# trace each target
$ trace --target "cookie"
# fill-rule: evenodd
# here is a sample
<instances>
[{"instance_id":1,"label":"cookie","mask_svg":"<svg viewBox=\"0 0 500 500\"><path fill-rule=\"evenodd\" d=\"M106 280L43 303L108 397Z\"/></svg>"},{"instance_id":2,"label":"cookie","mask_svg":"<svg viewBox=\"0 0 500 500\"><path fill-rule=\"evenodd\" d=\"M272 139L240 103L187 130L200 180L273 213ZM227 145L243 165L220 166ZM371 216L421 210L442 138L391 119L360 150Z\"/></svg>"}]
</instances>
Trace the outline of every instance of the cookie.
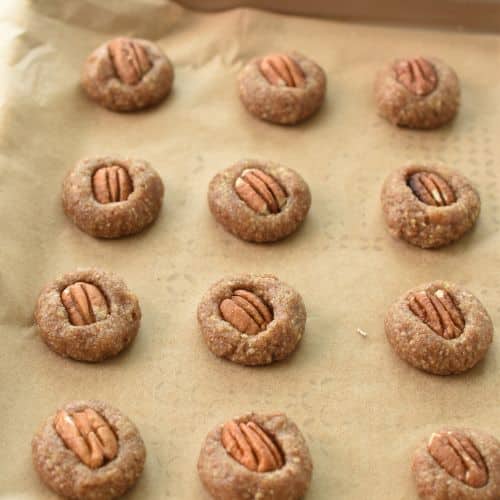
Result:
<instances>
[{"instance_id":1,"label":"cookie","mask_svg":"<svg viewBox=\"0 0 500 500\"><path fill-rule=\"evenodd\" d=\"M398 169L389 175L384 183L381 195L382 208L389 231L395 237L422 248L437 248L448 244L460 238L473 227L480 213L480 196L467 179L458 172L438 165L428 164L412 164Z\"/></svg>"},{"instance_id":2,"label":"cookie","mask_svg":"<svg viewBox=\"0 0 500 500\"><path fill-rule=\"evenodd\" d=\"M417 129L431 129L439 127L451 121L455 116L458 110L460 102L460 88L457 76L449 66L437 59L431 58L416 57L407 59L397 59L384 66L377 74L374 87L375 98L379 114L393 124L399 126Z\"/></svg>"},{"instance_id":3,"label":"cookie","mask_svg":"<svg viewBox=\"0 0 500 500\"><path fill-rule=\"evenodd\" d=\"M248 499L271 500L298 500L304 496L310 484L313 466L311 457L305 440L297 426L283 413L262 415L251 413L226 422L218 426L208 434L202 447L198 462L198 473L204 486L215 500L244 500Z\"/></svg>"},{"instance_id":4,"label":"cookie","mask_svg":"<svg viewBox=\"0 0 500 500\"><path fill-rule=\"evenodd\" d=\"M171 63L159 46L147 40L124 37L119 37L103 44L91 53L84 65L81 78L82 86L90 97L102 106L114 111L135 111L155 105L167 97L171 90L174 77L174 71Z\"/></svg>"},{"instance_id":5,"label":"cookie","mask_svg":"<svg viewBox=\"0 0 500 500\"><path fill-rule=\"evenodd\" d=\"M270 162L255 160L243 160L215 175L209 184L208 195L209 208L216 219L225 229L243 240L254 242L270 242L282 239L296 231L305 219L311 204L311 194L308 186L299 174L289 168Z\"/></svg>"},{"instance_id":6,"label":"cookie","mask_svg":"<svg viewBox=\"0 0 500 500\"><path fill-rule=\"evenodd\" d=\"M81 361L97 362L116 355L131 343L137 335L141 318L141 312L137 298L128 289L124 282L113 274L95 269L87 269L68 273L46 286L42 291L38 299L35 312L35 320L43 340L53 351L62 356Z\"/></svg>"},{"instance_id":7,"label":"cookie","mask_svg":"<svg viewBox=\"0 0 500 500\"><path fill-rule=\"evenodd\" d=\"M86 500L106 500L121 496L135 484L143 471L146 455L144 443L135 425L118 410L101 401L74 401L67 404L60 409L44 423L32 440L32 457L34 466L43 482L56 493L66 498Z\"/></svg>"},{"instance_id":8,"label":"cookie","mask_svg":"<svg viewBox=\"0 0 500 500\"><path fill-rule=\"evenodd\" d=\"M445 281L435 281L414 288L402 295L390 308L385 319L385 331L389 342L400 357L415 367L433 374L446 375L463 372L471 368L483 359L492 341L493 333L493 324L486 310L475 296L453 284Z\"/></svg>"},{"instance_id":9,"label":"cookie","mask_svg":"<svg viewBox=\"0 0 500 500\"><path fill-rule=\"evenodd\" d=\"M161 209L164 191L163 183L157 172L145 161L108 156L81 160L66 177L63 184L62 203L66 214L81 230L95 237L104 238L115 238L136 234L155 221Z\"/></svg>"},{"instance_id":10,"label":"cookie","mask_svg":"<svg viewBox=\"0 0 500 500\"><path fill-rule=\"evenodd\" d=\"M322 68L310 59L296 52L288 53L275 53L253 59L243 68L238 77L239 96L241 100L249 112L260 119L283 125L291 125L301 122L315 113L320 107L325 97L326 85L326 77Z\"/></svg>"},{"instance_id":11,"label":"cookie","mask_svg":"<svg viewBox=\"0 0 500 500\"><path fill-rule=\"evenodd\" d=\"M271 275L243 275L223 279L213 285L205 295L198 307L198 320L201 332L210 350L216 355L244 365L263 365L287 358L296 348L304 333L306 320L306 310L301 296L290 287Z\"/></svg>"},{"instance_id":12,"label":"cookie","mask_svg":"<svg viewBox=\"0 0 500 500\"><path fill-rule=\"evenodd\" d=\"M493 437L483 432L471 429L445 428L431 435L429 439L422 442L417 449L413 458L412 469L420 498L424 500L496 500L500 499L500 442Z\"/></svg>"}]
</instances>

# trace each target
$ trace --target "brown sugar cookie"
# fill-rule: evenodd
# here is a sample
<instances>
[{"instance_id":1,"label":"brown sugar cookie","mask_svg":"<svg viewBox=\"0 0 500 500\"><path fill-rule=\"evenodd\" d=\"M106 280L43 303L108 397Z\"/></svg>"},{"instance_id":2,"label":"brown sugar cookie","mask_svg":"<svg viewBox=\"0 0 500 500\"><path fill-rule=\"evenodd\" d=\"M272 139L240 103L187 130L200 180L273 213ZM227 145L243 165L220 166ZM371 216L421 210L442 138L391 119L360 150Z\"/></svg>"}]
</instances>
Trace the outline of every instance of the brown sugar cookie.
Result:
<instances>
[{"instance_id":1,"label":"brown sugar cookie","mask_svg":"<svg viewBox=\"0 0 500 500\"><path fill-rule=\"evenodd\" d=\"M159 46L147 40L124 37L119 37L104 43L91 53L84 65L81 78L82 86L90 97L101 105L113 111L134 111L155 105L167 97L171 90L174 77L174 71L171 63Z\"/></svg>"},{"instance_id":2,"label":"brown sugar cookie","mask_svg":"<svg viewBox=\"0 0 500 500\"><path fill-rule=\"evenodd\" d=\"M285 359L295 350L304 333L306 320L306 310L301 296L290 287L271 275L251 275L247 274L221 280L213 285L205 295L198 307L198 322L204 338L210 350L216 355L240 364L251 365L262 365Z\"/></svg>"},{"instance_id":3,"label":"brown sugar cookie","mask_svg":"<svg viewBox=\"0 0 500 500\"><path fill-rule=\"evenodd\" d=\"M431 129L444 125L453 119L458 111L460 100L460 88L457 76L449 66L435 58L416 57L407 59L398 59L386 65L378 72L374 87L376 103L378 107L379 114L395 125L418 129Z\"/></svg>"},{"instance_id":4,"label":"brown sugar cookie","mask_svg":"<svg viewBox=\"0 0 500 500\"><path fill-rule=\"evenodd\" d=\"M46 286L39 296L35 312L35 320L44 341L53 351L63 356L82 361L97 362L116 355L132 342L138 331L141 318L141 312L137 298L128 289L124 282L113 274L94 269L87 269L68 273Z\"/></svg>"},{"instance_id":5,"label":"brown sugar cookie","mask_svg":"<svg viewBox=\"0 0 500 500\"><path fill-rule=\"evenodd\" d=\"M220 172L211 180L208 191L208 201L211 212L219 223L228 231L244 240L255 242L268 242L280 240L297 230L307 215L311 204L311 195L308 185L295 171L274 163L255 160L243 160Z\"/></svg>"},{"instance_id":6,"label":"brown sugar cookie","mask_svg":"<svg viewBox=\"0 0 500 500\"><path fill-rule=\"evenodd\" d=\"M434 248L446 245L462 237L474 224L480 213L480 196L467 179L458 172L438 165L419 164L402 167L390 174L384 183L381 195L382 208L389 231L394 236L422 248Z\"/></svg>"},{"instance_id":7,"label":"brown sugar cookie","mask_svg":"<svg viewBox=\"0 0 500 500\"><path fill-rule=\"evenodd\" d=\"M156 171L146 161L111 157L98 157L81 160L67 175L63 184L62 200L64 209L69 218L83 231L95 237L106 238L116 238L137 233L149 225L157 218L162 205L164 190L163 182Z\"/></svg>"},{"instance_id":8,"label":"brown sugar cookie","mask_svg":"<svg viewBox=\"0 0 500 500\"><path fill-rule=\"evenodd\" d=\"M66 498L88 500L105 500L121 496L134 485L143 471L146 455L144 443L135 425L118 410L101 401L73 401L61 408L43 424L32 440L32 457L34 466L43 482L58 494Z\"/></svg>"},{"instance_id":9,"label":"brown sugar cookie","mask_svg":"<svg viewBox=\"0 0 500 500\"><path fill-rule=\"evenodd\" d=\"M471 429L445 428L432 434L429 439L422 442L416 450L413 458L412 469L420 498L426 500L498 500L500 496L500 444L498 440L483 432Z\"/></svg>"},{"instance_id":10,"label":"brown sugar cookie","mask_svg":"<svg viewBox=\"0 0 500 500\"><path fill-rule=\"evenodd\" d=\"M322 68L311 60L296 52L276 53L252 59L243 69L238 76L239 95L248 111L260 119L283 125L291 125L303 121L318 110L324 99L326 88L326 77Z\"/></svg>"},{"instance_id":11,"label":"brown sugar cookie","mask_svg":"<svg viewBox=\"0 0 500 500\"><path fill-rule=\"evenodd\" d=\"M445 281L435 281L414 288L402 295L390 308L385 319L385 331L389 342L400 357L415 367L430 373L441 375L460 373L471 368L483 359L492 341L493 327L490 317L484 307L475 296L453 284Z\"/></svg>"},{"instance_id":12,"label":"brown sugar cookie","mask_svg":"<svg viewBox=\"0 0 500 500\"><path fill-rule=\"evenodd\" d=\"M282 413L262 415L251 413L226 422L218 426L208 434L202 447L198 462L198 472L204 486L215 500L244 500L248 499L271 500L298 500L304 496L310 484L313 466L311 457L304 438L296 425Z\"/></svg>"}]
</instances>

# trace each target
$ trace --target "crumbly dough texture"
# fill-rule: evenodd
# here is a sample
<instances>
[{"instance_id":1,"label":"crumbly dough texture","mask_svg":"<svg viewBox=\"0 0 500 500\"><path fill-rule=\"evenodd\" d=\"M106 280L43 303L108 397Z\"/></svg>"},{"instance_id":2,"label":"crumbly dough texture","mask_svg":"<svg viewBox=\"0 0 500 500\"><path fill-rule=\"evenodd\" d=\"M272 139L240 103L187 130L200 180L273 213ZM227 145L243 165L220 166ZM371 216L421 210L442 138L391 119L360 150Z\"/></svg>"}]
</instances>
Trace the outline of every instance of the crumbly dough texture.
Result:
<instances>
[{"instance_id":1,"label":"crumbly dough texture","mask_svg":"<svg viewBox=\"0 0 500 500\"><path fill-rule=\"evenodd\" d=\"M135 425L124 415L120 411L101 401L73 401L60 408L70 412L79 411L90 407L103 416L110 425L118 440L118 453L116 457L106 464L96 469L89 468L66 446L55 430L54 423L55 414L46 420L32 440L32 457L34 466L44 483L58 494L66 498L85 500L107 500L121 496L134 485L143 471L146 455L144 443Z\"/></svg>"},{"instance_id":2,"label":"crumbly dough texture","mask_svg":"<svg viewBox=\"0 0 500 500\"><path fill-rule=\"evenodd\" d=\"M463 372L471 368L483 359L492 341L493 335L493 326L490 316L476 297L469 292L449 282L443 281L436 281L413 288L403 295L390 307L385 319L385 332L390 343L400 357L415 367L430 373L441 375L447 375ZM465 321L465 328L461 335L454 339L447 340L436 333L410 310L408 303L409 296L416 292L428 290L432 294L439 289L443 289L449 293L460 310Z\"/></svg>"},{"instance_id":3,"label":"crumbly dough texture","mask_svg":"<svg viewBox=\"0 0 500 500\"><path fill-rule=\"evenodd\" d=\"M163 182L156 171L144 160L131 159L112 156L83 159L69 172L64 181L63 186L62 201L64 209L69 218L83 231L95 237L106 238L116 238L134 234L139 232L152 223L158 216L162 205L164 190ZM114 165L121 166L126 169L133 183L133 190L126 201L101 204L95 199L92 184L92 177L98 168Z\"/></svg>"},{"instance_id":4,"label":"crumbly dough texture","mask_svg":"<svg viewBox=\"0 0 500 500\"><path fill-rule=\"evenodd\" d=\"M384 183L381 194L382 208L389 231L394 236L422 248L434 248L446 245L462 237L475 224L480 212L480 198L478 193L467 179L458 172L439 165L431 164L411 164L396 170L388 176ZM442 177L452 188L456 197L456 202L447 206L438 207L429 205L419 200L408 185L408 180L412 174L419 172L433 172Z\"/></svg>"},{"instance_id":5,"label":"crumbly dough texture","mask_svg":"<svg viewBox=\"0 0 500 500\"><path fill-rule=\"evenodd\" d=\"M394 67L398 60L390 62L377 73L374 88L375 98L379 114L395 125L418 129L431 129L439 127L451 121L455 116L458 110L460 102L460 87L456 73L446 64L435 58L426 58L435 68L438 78L437 86L432 92L424 96L415 95L396 79Z\"/></svg>"},{"instance_id":6,"label":"crumbly dough texture","mask_svg":"<svg viewBox=\"0 0 500 500\"><path fill-rule=\"evenodd\" d=\"M144 47L152 64L152 68L144 75L139 83L132 85L127 84L120 80L116 73L109 53L108 46L109 41L103 44L93 51L87 59L82 70L81 81L83 87L89 96L101 105L113 111L135 111L155 105L167 97L171 90L174 78L174 70L170 61L157 44L143 39L133 39Z\"/></svg>"},{"instance_id":7,"label":"crumbly dough texture","mask_svg":"<svg viewBox=\"0 0 500 500\"><path fill-rule=\"evenodd\" d=\"M412 469L420 498L424 500L498 500L500 496L500 443L493 437L483 432L471 429L446 428L439 431L459 431L471 440L481 454L489 473L489 480L484 487L477 488L471 487L447 473L436 461L429 452L427 448L429 438L422 441L413 455Z\"/></svg>"},{"instance_id":8,"label":"crumbly dough texture","mask_svg":"<svg viewBox=\"0 0 500 500\"><path fill-rule=\"evenodd\" d=\"M35 320L43 340L55 353L81 361L97 362L116 355L132 342L138 333L141 317L141 311L136 296L130 292L124 282L113 274L95 269L86 269L68 273L46 286L42 291L38 299L35 312ZM109 315L103 320L85 326L75 326L70 323L66 309L61 301L61 293L67 286L80 281L90 283L96 286L103 292L109 307Z\"/></svg>"},{"instance_id":9,"label":"crumbly dough texture","mask_svg":"<svg viewBox=\"0 0 500 500\"><path fill-rule=\"evenodd\" d=\"M304 496L310 484L313 466L311 457L306 442L297 426L283 413L262 415L251 413L234 419L238 422L254 421L270 434L283 452L285 463L282 468L269 472L260 473L249 470L231 457L226 451L221 441L222 424L218 426L208 434L201 450L198 462L198 470L202 483L215 500L298 500Z\"/></svg>"},{"instance_id":10,"label":"crumbly dough texture","mask_svg":"<svg viewBox=\"0 0 500 500\"><path fill-rule=\"evenodd\" d=\"M242 70L238 76L239 96L248 111L260 119L283 125L292 125L304 120L316 112L320 107L325 97L326 85L326 75L322 68L310 59L296 52L289 52L285 54L296 61L303 70L305 77L305 84L304 88L279 86L270 84L258 68L263 58L259 57L252 59Z\"/></svg>"},{"instance_id":11,"label":"crumbly dough texture","mask_svg":"<svg viewBox=\"0 0 500 500\"><path fill-rule=\"evenodd\" d=\"M216 219L226 230L244 240L254 242L270 242L282 239L296 231L306 217L311 204L311 194L308 186L301 176L293 170L272 162L248 159L240 161L215 175L209 184L208 195L209 208ZM287 202L277 214L260 215L248 206L238 195L234 187L236 180L244 170L253 168L259 169L275 178L287 193Z\"/></svg>"},{"instance_id":12,"label":"crumbly dough texture","mask_svg":"<svg viewBox=\"0 0 500 500\"><path fill-rule=\"evenodd\" d=\"M205 295L198 307L198 321L203 336L210 350L216 355L230 360L237 363L248 365L263 365L287 358L295 350L305 331L306 311L302 298L296 291L272 275L252 275L246 274L230 278L223 279L213 285ZM255 293L273 309L273 319L264 330L255 335L249 335L242 333L222 318L219 307L221 302L227 298L231 298L233 291L239 289L244 289Z\"/></svg>"}]
</instances>

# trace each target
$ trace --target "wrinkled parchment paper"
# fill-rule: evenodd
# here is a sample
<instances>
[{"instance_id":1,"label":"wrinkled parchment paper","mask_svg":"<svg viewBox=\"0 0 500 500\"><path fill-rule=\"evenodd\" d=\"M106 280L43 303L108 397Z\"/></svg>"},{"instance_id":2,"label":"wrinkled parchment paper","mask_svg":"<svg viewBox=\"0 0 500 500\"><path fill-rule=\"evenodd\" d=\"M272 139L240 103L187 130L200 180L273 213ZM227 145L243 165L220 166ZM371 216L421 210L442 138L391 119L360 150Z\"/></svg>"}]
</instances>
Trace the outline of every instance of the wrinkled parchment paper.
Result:
<instances>
[{"instance_id":1,"label":"wrinkled parchment paper","mask_svg":"<svg viewBox=\"0 0 500 500\"><path fill-rule=\"evenodd\" d=\"M41 422L67 400L93 397L111 402L137 423L149 454L144 474L128 499L207 499L197 478L196 463L203 438L214 425L242 412L283 410L298 423L308 441L315 465L309 499L416 499L409 468L411 455L418 441L442 425L473 426L500 436L499 374L500 340L496 338L485 361L465 375L445 378L420 373L396 357L384 337L383 320L386 309L404 290L436 278L453 280L473 291L488 309L497 327L500 323L499 187L500 127L500 40L499 36L365 26L240 10L216 14L195 14L163 0L18 2L2 0L0 47L0 319L2 346L0 350L0 497L8 499L54 499L31 466L30 440ZM245 368L213 357L198 332L195 310L205 289L222 276L241 272L274 273L301 292L308 310L307 330L299 350L288 361L262 368ZM111 361L95 365L66 360L52 353L39 338L31 317L41 286L63 273L84 266L96 266L119 273L139 297L144 317L139 335L129 350ZM60 198L62 176L82 157L114 153L147 159L160 173L166 185L165 204L158 222L141 235L116 241L98 241L79 231L62 213ZM483 206L477 228L459 243L437 251L420 250L392 239L386 232L380 211L379 194L383 179L393 169L408 161L442 161L469 176L480 192ZM217 171L246 156L274 160L298 170L310 185L313 197L312 210L300 232L279 244L257 245L240 242L217 225L207 209L207 183ZM106 39L122 34L156 40L176 65L175 89L169 100L154 110L128 115L108 112L88 100L79 87L80 66L88 53ZM410 54L438 55L456 69L463 87L463 105L453 125L431 133L396 129L376 116L371 90L375 70L389 58ZM287 128L259 122L241 107L235 87L235 75L249 58L265 51L297 48L325 67L329 79L326 103L320 113L302 126Z\"/></svg>"}]
</instances>

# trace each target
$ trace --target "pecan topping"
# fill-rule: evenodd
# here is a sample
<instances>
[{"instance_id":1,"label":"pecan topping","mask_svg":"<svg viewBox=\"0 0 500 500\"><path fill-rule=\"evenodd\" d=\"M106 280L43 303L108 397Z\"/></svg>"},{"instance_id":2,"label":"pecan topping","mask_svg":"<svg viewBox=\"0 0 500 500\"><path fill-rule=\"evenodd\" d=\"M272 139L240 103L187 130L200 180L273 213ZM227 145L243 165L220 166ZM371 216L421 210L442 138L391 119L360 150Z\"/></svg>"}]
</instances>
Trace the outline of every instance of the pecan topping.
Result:
<instances>
[{"instance_id":1,"label":"pecan topping","mask_svg":"<svg viewBox=\"0 0 500 500\"><path fill-rule=\"evenodd\" d=\"M431 455L444 470L450 475L471 487L479 488L485 485L488 481L488 470L483 458L474 444L468 437L461 433L456 431L433 433L428 444L428 450Z\"/></svg>"},{"instance_id":2,"label":"pecan topping","mask_svg":"<svg viewBox=\"0 0 500 500\"><path fill-rule=\"evenodd\" d=\"M260 71L271 85L293 87L305 87L305 76L303 71L299 64L295 60L284 54L272 54L263 58L260 63Z\"/></svg>"},{"instance_id":3,"label":"pecan topping","mask_svg":"<svg viewBox=\"0 0 500 500\"><path fill-rule=\"evenodd\" d=\"M224 299L221 303L219 307L222 317L234 327L242 333L254 335L264 330L273 319L273 315L269 307L255 294L246 290L239 289L234 291L231 299Z\"/></svg>"},{"instance_id":4,"label":"pecan topping","mask_svg":"<svg viewBox=\"0 0 500 500\"><path fill-rule=\"evenodd\" d=\"M152 64L145 49L141 43L135 40L128 38L116 38L109 43L108 48L111 59L114 65L115 70L120 80L129 85L134 85L140 82L143 77L151 68Z\"/></svg>"},{"instance_id":5,"label":"pecan topping","mask_svg":"<svg viewBox=\"0 0 500 500\"><path fill-rule=\"evenodd\" d=\"M406 87L412 93L419 96L424 96L430 93L436 88L438 80L437 72L432 64L427 60L421 57L399 61L394 68L397 81Z\"/></svg>"},{"instance_id":6,"label":"pecan topping","mask_svg":"<svg viewBox=\"0 0 500 500\"><path fill-rule=\"evenodd\" d=\"M237 179L235 183L235 189L240 198L253 210L261 215L265 215L278 213L285 204L287 200L287 196L284 190L274 178L259 169L253 168L244 170Z\"/></svg>"},{"instance_id":7,"label":"pecan topping","mask_svg":"<svg viewBox=\"0 0 500 500\"><path fill-rule=\"evenodd\" d=\"M447 206L456 202L456 197L451 187L442 177L435 173L429 172L419 172L414 174L409 178L408 183L409 186L418 199L424 203L434 206Z\"/></svg>"},{"instance_id":8,"label":"pecan topping","mask_svg":"<svg viewBox=\"0 0 500 500\"><path fill-rule=\"evenodd\" d=\"M223 425L221 440L224 447L230 456L251 471L266 472L277 470L284 465L283 457L281 452L270 436L257 424L251 421L246 423L238 423L234 421L230 421Z\"/></svg>"},{"instance_id":9,"label":"pecan topping","mask_svg":"<svg viewBox=\"0 0 500 500\"><path fill-rule=\"evenodd\" d=\"M57 414L54 421L55 430L66 446L75 453L84 464L93 469L100 467L105 463L115 458L118 452L118 444L116 436L108 423L94 410L89 407L84 410L70 414L64 410L60 410Z\"/></svg>"},{"instance_id":10,"label":"pecan topping","mask_svg":"<svg viewBox=\"0 0 500 500\"><path fill-rule=\"evenodd\" d=\"M71 324L78 326L87 325L105 319L109 312L108 304L105 297L99 288L92 284L83 282L77 282L65 288L61 294L61 300L66 309Z\"/></svg>"},{"instance_id":11,"label":"pecan topping","mask_svg":"<svg viewBox=\"0 0 500 500\"><path fill-rule=\"evenodd\" d=\"M99 168L94 174L92 178L92 184L94 196L99 203L104 204L114 202L126 201L133 190L132 181L128 172L124 167L114 165L112 166Z\"/></svg>"},{"instance_id":12,"label":"pecan topping","mask_svg":"<svg viewBox=\"0 0 500 500\"><path fill-rule=\"evenodd\" d=\"M460 310L449 293L442 289L439 289L434 292L421 291L410 296L409 301L409 307L412 312L432 329L436 333L446 339L453 339L459 337L462 333L465 327L465 322Z\"/></svg>"}]
</instances>

